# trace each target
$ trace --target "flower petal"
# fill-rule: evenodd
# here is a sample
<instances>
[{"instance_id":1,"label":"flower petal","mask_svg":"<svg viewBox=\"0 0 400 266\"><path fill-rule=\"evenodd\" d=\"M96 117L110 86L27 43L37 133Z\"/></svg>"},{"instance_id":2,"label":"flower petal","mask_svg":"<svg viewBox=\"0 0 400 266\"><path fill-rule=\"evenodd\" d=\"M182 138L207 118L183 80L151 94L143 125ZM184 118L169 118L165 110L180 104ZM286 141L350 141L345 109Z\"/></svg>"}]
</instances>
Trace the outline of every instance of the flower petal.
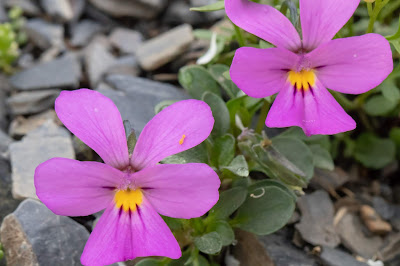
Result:
<instances>
[{"instance_id":1,"label":"flower petal","mask_svg":"<svg viewBox=\"0 0 400 266\"><path fill-rule=\"evenodd\" d=\"M53 158L39 165L36 169L34 177L36 193L40 200L51 210L56 214L68 216L86 216L94 213L106 208L113 198L114 194L113 190L120 184L124 174L120 171L112 167L102 163L94 162L82 162L70 159L62 158Z\"/></svg>"},{"instance_id":2,"label":"flower petal","mask_svg":"<svg viewBox=\"0 0 400 266\"><path fill-rule=\"evenodd\" d=\"M389 42L383 36L376 34L367 34L362 36L333 40L319 47L307 55L313 68L317 68L316 72L319 80L328 88L334 90L344 93L353 94L360 94L376 87L393 71L393 60Z\"/></svg>"},{"instance_id":3,"label":"flower petal","mask_svg":"<svg viewBox=\"0 0 400 266\"><path fill-rule=\"evenodd\" d=\"M300 15L302 28L303 42L303 48L309 51L332 39L335 35L347 22L351 17L359 4L360 0L300 0Z\"/></svg>"},{"instance_id":4,"label":"flower petal","mask_svg":"<svg viewBox=\"0 0 400 266\"><path fill-rule=\"evenodd\" d=\"M156 164L166 157L183 151L191 148L203 142L211 133L214 123L214 119L210 107L204 102L197 100L185 100L176 103L166 108L159 113L145 126L138 139L131 161L131 165L137 170Z\"/></svg>"},{"instance_id":5,"label":"flower petal","mask_svg":"<svg viewBox=\"0 0 400 266\"><path fill-rule=\"evenodd\" d=\"M178 218L183 218L188 219L204 215L219 199L218 189L220 185L220 180L217 174L208 165L199 163L187 163L189 164L170 165L168 164L158 165L146 168L134 174L133 177L134 183L141 187L145 196L155 209L159 213L163 215Z\"/></svg>"},{"instance_id":6,"label":"flower petal","mask_svg":"<svg viewBox=\"0 0 400 266\"><path fill-rule=\"evenodd\" d=\"M275 94L284 87L287 79L287 70L294 68L299 60L299 57L295 54L283 48L277 48L261 49L246 47L242 47L237 50L234 57L230 71L230 75L234 83L244 92L248 95L255 98L263 98Z\"/></svg>"},{"instance_id":7,"label":"flower petal","mask_svg":"<svg viewBox=\"0 0 400 266\"><path fill-rule=\"evenodd\" d=\"M328 135L353 130L356 126L355 122L343 109L323 85L318 81L316 81L316 87L305 92L298 91L290 84L278 94L268 114L266 121L267 127L283 127L298 126L302 128L307 136L321 134Z\"/></svg>"},{"instance_id":8,"label":"flower petal","mask_svg":"<svg viewBox=\"0 0 400 266\"><path fill-rule=\"evenodd\" d=\"M124 128L121 116L116 106L110 99L95 91L86 89L82 89L74 91L62 91L60 95L56 100L55 105L55 109L58 116L63 123L70 131L91 148L103 159L105 163L117 168L121 169L129 165L129 156Z\"/></svg>"},{"instance_id":9,"label":"flower petal","mask_svg":"<svg viewBox=\"0 0 400 266\"><path fill-rule=\"evenodd\" d=\"M126 212L120 209L116 208L114 203L106 209L91 234L81 257L81 263L88 266L93 265L107 265L140 257L151 256L163 256L175 259L181 257L181 251L178 243L168 227L162 219L148 202L144 199L143 203L134 212Z\"/></svg>"},{"instance_id":10,"label":"flower petal","mask_svg":"<svg viewBox=\"0 0 400 266\"><path fill-rule=\"evenodd\" d=\"M238 26L251 33L275 45L275 46L285 48L294 51L301 47L301 41L299 35L294 27L291 23L281 12L270 6L256 3L246 0L225 0L225 7L226 13L230 20Z\"/></svg>"}]
</instances>

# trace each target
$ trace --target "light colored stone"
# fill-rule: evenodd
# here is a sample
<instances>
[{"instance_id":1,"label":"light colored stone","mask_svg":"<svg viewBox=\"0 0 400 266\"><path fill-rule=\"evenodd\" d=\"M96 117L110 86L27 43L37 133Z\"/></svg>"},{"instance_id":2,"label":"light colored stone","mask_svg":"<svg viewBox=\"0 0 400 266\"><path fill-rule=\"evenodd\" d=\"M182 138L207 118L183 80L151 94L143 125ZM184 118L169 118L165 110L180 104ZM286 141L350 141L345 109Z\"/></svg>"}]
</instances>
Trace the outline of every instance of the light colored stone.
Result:
<instances>
[{"instance_id":1,"label":"light colored stone","mask_svg":"<svg viewBox=\"0 0 400 266\"><path fill-rule=\"evenodd\" d=\"M66 129L59 127L50 120L42 126L31 132L20 141L12 143L10 146L10 153L12 169L12 189L13 197L17 199L32 198L37 199L34 183L34 173L37 166L49 159L56 157L60 157L74 159L75 157L73 146L70 135Z\"/></svg>"},{"instance_id":2,"label":"light colored stone","mask_svg":"<svg viewBox=\"0 0 400 266\"><path fill-rule=\"evenodd\" d=\"M191 26L187 24L184 24L173 29L143 43L139 48L137 54L138 60L140 65L144 70L151 71L156 69L162 66L171 61L184 52L194 39Z\"/></svg>"},{"instance_id":3,"label":"light colored stone","mask_svg":"<svg viewBox=\"0 0 400 266\"><path fill-rule=\"evenodd\" d=\"M28 21L25 26L25 30L30 40L41 49L47 49L53 46L62 47L63 45L64 30L61 25L49 23L39 18L35 18Z\"/></svg>"},{"instance_id":4,"label":"light colored stone","mask_svg":"<svg viewBox=\"0 0 400 266\"><path fill-rule=\"evenodd\" d=\"M162 10L163 6L152 6L143 2L145 0L141 0L141 2L134 0L90 0L88 1L99 9L106 13L116 17L131 17L141 19L152 19Z\"/></svg>"},{"instance_id":5,"label":"light colored stone","mask_svg":"<svg viewBox=\"0 0 400 266\"><path fill-rule=\"evenodd\" d=\"M61 90L42 90L40 91L30 91L18 93L13 95L7 99L7 103L10 108L11 114L15 115L19 115L32 114L38 113L48 109L54 106L54 101L58 96Z\"/></svg>"},{"instance_id":6,"label":"light colored stone","mask_svg":"<svg viewBox=\"0 0 400 266\"><path fill-rule=\"evenodd\" d=\"M41 4L42 8L46 11L47 14L51 16L64 22L69 21L73 18L74 15L73 10L71 4L69 0L41 0Z\"/></svg>"},{"instance_id":7,"label":"light colored stone","mask_svg":"<svg viewBox=\"0 0 400 266\"><path fill-rule=\"evenodd\" d=\"M392 228L390 224L383 220L381 218L373 208L367 205L363 205L362 207L361 205L360 211L361 217L364 223L372 233L380 235L384 235L392 231Z\"/></svg>"}]
</instances>

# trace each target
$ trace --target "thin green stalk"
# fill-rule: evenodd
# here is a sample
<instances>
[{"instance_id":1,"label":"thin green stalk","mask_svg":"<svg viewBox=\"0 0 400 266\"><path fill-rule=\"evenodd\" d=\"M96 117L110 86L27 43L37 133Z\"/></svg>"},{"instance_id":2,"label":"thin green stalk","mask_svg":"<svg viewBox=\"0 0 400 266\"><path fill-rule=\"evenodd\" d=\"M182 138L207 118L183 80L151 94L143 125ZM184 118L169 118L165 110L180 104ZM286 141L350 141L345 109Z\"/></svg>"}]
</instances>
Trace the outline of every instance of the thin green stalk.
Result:
<instances>
[{"instance_id":1,"label":"thin green stalk","mask_svg":"<svg viewBox=\"0 0 400 266\"><path fill-rule=\"evenodd\" d=\"M356 109L356 104L347 98L346 96L339 92L331 90L330 92L334 97L346 111L350 111Z\"/></svg>"},{"instance_id":2,"label":"thin green stalk","mask_svg":"<svg viewBox=\"0 0 400 266\"><path fill-rule=\"evenodd\" d=\"M235 31L237 39L239 43L240 47L244 47L245 45L245 40L241 29L233 23L232 23L234 26Z\"/></svg>"},{"instance_id":3,"label":"thin green stalk","mask_svg":"<svg viewBox=\"0 0 400 266\"><path fill-rule=\"evenodd\" d=\"M376 0L373 9L372 7L372 3L367 3L368 13L370 17L369 24L368 23L367 33L372 33L373 31L374 24L379 14L382 9L389 1L390 0Z\"/></svg>"},{"instance_id":4,"label":"thin green stalk","mask_svg":"<svg viewBox=\"0 0 400 266\"><path fill-rule=\"evenodd\" d=\"M395 40L399 38L400 38L400 17L399 20L399 26L398 30L394 35L386 37L386 38L388 41Z\"/></svg>"},{"instance_id":5,"label":"thin green stalk","mask_svg":"<svg viewBox=\"0 0 400 266\"><path fill-rule=\"evenodd\" d=\"M265 122L268 112L270 108L270 104L268 101L264 100L264 102L261 108L261 109L258 121L256 127L255 132L260 134L264 128Z\"/></svg>"}]
</instances>

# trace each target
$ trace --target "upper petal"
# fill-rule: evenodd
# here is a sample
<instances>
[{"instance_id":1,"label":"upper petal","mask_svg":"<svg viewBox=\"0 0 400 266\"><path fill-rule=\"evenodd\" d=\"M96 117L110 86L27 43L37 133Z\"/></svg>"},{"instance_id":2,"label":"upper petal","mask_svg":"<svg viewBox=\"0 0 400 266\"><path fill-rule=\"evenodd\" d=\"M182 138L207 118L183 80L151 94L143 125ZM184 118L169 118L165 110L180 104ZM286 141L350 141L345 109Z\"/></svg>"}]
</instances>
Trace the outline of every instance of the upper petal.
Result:
<instances>
[{"instance_id":1,"label":"upper petal","mask_svg":"<svg viewBox=\"0 0 400 266\"><path fill-rule=\"evenodd\" d=\"M55 109L58 116L63 123L70 131L91 148L103 159L105 163L117 168L121 169L129 165L129 156L124 128L121 116L115 104L108 98L96 91L85 89L71 91L62 91L60 95L56 100L55 105Z\"/></svg>"},{"instance_id":2,"label":"upper petal","mask_svg":"<svg viewBox=\"0 0 400 266\"><path fill-rule=\"evenodd\" d=\"M305 92L299 91L289 83L277 96L267 116L266 123L267 127L283 127L298 126L302 128L307 136L319 134L330 135L352 130L356 127L356 123L343 109L336 101L323 85L317 79L315 87Z\"/></svg>"},{"instance_id":3,"label":"upper petal","mask_svg":"<svg viewBox=\"0 0 400 266\"><path fill-rule=\"evenodd\" d=\"M168 227L162 219L148 202L144 199L143 203L134 212L126 212L115 207L115 204L111 204L106 210L99 220L89 238L81 257L81 263L88 266L95 265L107 265L122 261L131 260L137 257L156 256L163 256L175 259L181 257L181 251L178 243Z\"/></svg>"},{"instance_id":4,"label":"upper petal","mask_svg":"<svg viewBox=\"0 0 400 266\"><path fill-rule=\"evenodd\" d=\"M295 54L284 48L278 48L260 49L248 47L242 47L237 50L234 57L230 70L230 75L234 83L244 92L248 95L255 98L263 98L275 94L285 85L287 77L287 70L294 68L299 60L299 57Z\"/></svg>"},{"instance_id":5,"label":"upper petal","mask_svg":"<svg viewBox=\"0 0 400 266\"><path fill-rule=\"evenodd\" d=\"M114 195L114 189L120 184L123 177L123 173L116 169L103 163L93 162L82 162L70 159L62 158L53 158L39 165L36 169L34 179L37 196L50 210L59 215L72 216L86 216L97 212L107 207L112 200Z\"/></svg>"},{"instance_id":6,"label":"upper petal","mask_svg":"<svg viewBox=\"0 0 400 266\"><path fill-rule=\"evenodd\" d=\"M270 6L256 3L246 0L225 0L225 7L226 13L230 20L238 26L251 33L273 44L278 47L289 49L294 51L301 47L301 41L298 33L292 24L281 12Z\"/></svg>"},{"instance_id":7,"label":"upper petal","mask_svg":"<svg viewBox=\"0 0 400 266\"><path fill-rule=\"evenodd\" d=\"M319 45L332 39L335 35L347 22L351 17L359 4L360 0L300 0L300 12L303 40L303 48L306 50L311 50L319 46Z\"/></svg>"},{"instance_id":8,"label":"upper petal","mask_svg":"<svg viewBox=\"0 0 400 266\"><path fill-rule=\"evenodd\" d=\"M218 189L220 185L220 180L218 176L212 168L205 164L195 163L190 163L186 164L173 165L165 164L146 168L134 174L133 177L134 183L141 187L145 196L156 210L163 215L178 218L183 218L188 219L204 215L218 201L219 197Z\"/></svg>"},{"instance_id":9,"label":"upper petal","mask_svg":"<svg viewBox=\"0 0 400 266\"><path fill-rule=\"evenodd\" d=\"M333 40L319 47L307 55L313 68L317 68L316 72L319 79L327 88L341 92L351 94L360 94L374 88L382 82L393 70L393 60L389 42L383 36L376 34L367 34L362 36Z\"/></svg>"},{"instance_id":10,"label":"upper petal","mask_svg":"<svg viewBox=\"0 0 400 266\"><path fill-rule=\"evenodd\" d=\"M183 151L191 148L203 142L211 133L214 123L214 119L210 108L205 102L197 100L185 100L176 103L166 108L156 115L144 128L139 137L132 156L131 165L137 170L156 164L166 157Z\"/></svg>"}]
</instances>

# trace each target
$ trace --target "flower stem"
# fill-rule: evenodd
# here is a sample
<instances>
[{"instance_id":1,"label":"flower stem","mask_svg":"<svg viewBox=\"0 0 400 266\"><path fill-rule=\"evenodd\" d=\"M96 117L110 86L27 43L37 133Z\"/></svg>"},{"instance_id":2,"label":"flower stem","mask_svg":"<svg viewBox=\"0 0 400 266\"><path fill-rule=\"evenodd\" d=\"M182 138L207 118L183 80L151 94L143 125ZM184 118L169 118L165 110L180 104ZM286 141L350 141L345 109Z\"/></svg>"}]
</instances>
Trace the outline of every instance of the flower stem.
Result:
<instances>
[{"instance_id":1,"label":"flower stem","mask_svg":"<svg viewBox=\"0 0 400 266\"><path fill-rule=\"evenodd\" d=\"M379 14L382 9L390 0L376 0L373 9L372 7L372 3L367 3L368 13L370 17L369 24L368 23L367 33L372 33L373 31L374 24Z\"/></svg>"},{"instance_id":2,"label":"flower stem","mask_svg":"<svg viewBox=\"0 0 400 266\"><path fill-rule=\"evenodd\" d=\"M235 31L238 42L240 46L240 47L244 47L245 45L245 40L242 33L241 29L233 23L232 23L234 26Z\"/></svg>"},{"instance_id":3,"label":"flower stem","mask_svg":"<svg viewBox=\"0 0 400 266\"><path fill-rule=\"evenodd\" d=\"M270 107L270 103L268 101L264 100L263 100L264 102L261 108L261 109L258 121L256 127L255 132L260 134L264 128L265 124L265 121Z\"/></svg>"}]
</instances>

